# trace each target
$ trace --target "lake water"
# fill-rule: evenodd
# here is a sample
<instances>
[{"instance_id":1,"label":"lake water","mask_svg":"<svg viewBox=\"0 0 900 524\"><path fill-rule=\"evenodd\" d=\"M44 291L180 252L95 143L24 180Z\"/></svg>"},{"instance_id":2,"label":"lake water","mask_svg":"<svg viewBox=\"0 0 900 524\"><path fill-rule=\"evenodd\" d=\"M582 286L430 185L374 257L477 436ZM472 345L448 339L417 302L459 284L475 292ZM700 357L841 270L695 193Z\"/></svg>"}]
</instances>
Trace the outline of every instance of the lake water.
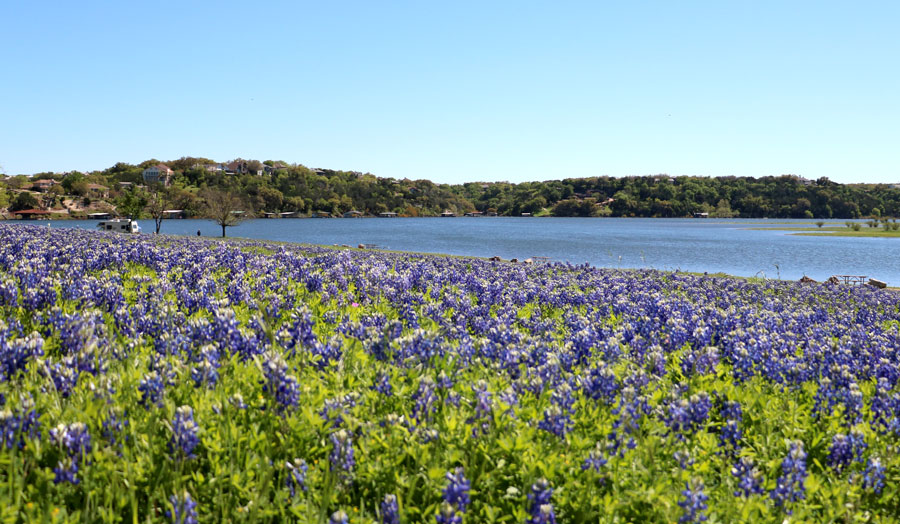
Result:
<instances>
[{"instance_id":1,"label":"lake water","mask_svg":"<svg viewBox=\"0 0 900 524\"><path fill-rule=\"evenodd\" d=\"M760 231L747 228L785 227L787 221L700 219L463 217L451 218L267 219L250 220L228 230L228 236L316 244L375 244L380 249L522 259L547 256L550 260L590 264L601 267L675 269L697 272L721 272L744 276L764 275L769 278L798 279L804 274L820 281L834 274L866 275L885 281L890 285L900 285L900 240L888 238L810 237L792 235L785 231ZM204 236L221 236L221 228L208 220L165 220L161 232L167 234L196 235L198 228ZM96 228L97 221L56 221L51 227ZM154 231L153 221L140 220L144 233ZM816 229L810 220L793 222ZM843 225L843 220L833 223Z\"/></svg>"}]
</instances>

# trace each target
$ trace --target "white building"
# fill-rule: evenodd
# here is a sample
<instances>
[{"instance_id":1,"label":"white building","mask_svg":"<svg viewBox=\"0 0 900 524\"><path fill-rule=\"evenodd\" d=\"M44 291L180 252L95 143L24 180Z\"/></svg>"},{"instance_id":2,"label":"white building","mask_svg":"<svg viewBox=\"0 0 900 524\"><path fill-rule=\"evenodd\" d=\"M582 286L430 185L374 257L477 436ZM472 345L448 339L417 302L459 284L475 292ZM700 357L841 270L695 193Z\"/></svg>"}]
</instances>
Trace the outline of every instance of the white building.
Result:
<instances>
[{"instance_id":1,"label":"white building","mask_svg":"<svg viewBox=\"0 0 900 524\"><path fill-rule=\"evenodd\" d=\"M165 186L168 186L174 173L169 167L163 164L149 167L143 170L142 174L144 182L148 184L153 183L161 183Z\"/></svg>"}]
</instances>

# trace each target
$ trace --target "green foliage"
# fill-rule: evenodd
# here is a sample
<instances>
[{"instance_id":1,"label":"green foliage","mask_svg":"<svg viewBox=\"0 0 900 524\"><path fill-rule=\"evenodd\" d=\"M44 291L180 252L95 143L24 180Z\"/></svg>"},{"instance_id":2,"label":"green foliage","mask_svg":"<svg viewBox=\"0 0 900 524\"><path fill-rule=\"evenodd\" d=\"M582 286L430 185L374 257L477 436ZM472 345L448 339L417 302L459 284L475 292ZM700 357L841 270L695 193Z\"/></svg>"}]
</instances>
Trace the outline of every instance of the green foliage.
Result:
<instances>
[{"instance_id":1,"label":"green foliage","mask_svg":"<svg viewBox=\"0 0 900 524\"><path fill-rule=\"evenodd\" d=\"M16 211L29 209L33 209L39 207L39 201L31 192L23 191L17 194L9 208L10 211Z\"/></svg>"},{"instance_id":2,"label":"green foliage","mask_svg":"<svg viewBox=\"0 0 900 524\"><path fill-rule=\"evenodd\" d=\"M823 219L900 216L900 189L886 184L837 184L825 178L812 181L791 175L760 177L702 177L657 175L653 176L572 178L515 184L506 182L439 184L426 180L379 178L369 173L309 168L301 165L272 161L241 160L241 164L249 173L225 173L209 158L183 157L166 163L175 171L174 185L196 197L198 190L209 188L241 194L255 215L265 212L325 212L336 214L357 210L370 215L388 211L408 216L437 216L447 209L459 215L474 210L508 216L532 215L587 216L689 217L696 212L706 212L715 217ZM87 190L84 182L94 181L115 189L119 182L142 184L141 170L160 161L152 159L136 165L119 163L103 171L90 174L71 173L61 180L67 193L82 194ZM9 181L11 188L28 182L22 178ZM199 205L194 205L194 214L199 213ZM51 172L39 176L56 177Z\"/></svg>"},{"instance_id":3,"label":"green foliage","mask_svg":"<svg viewBox=\"0 0 900 524\"><path fill-rule=\"evenodd\" d=\"M136 219L140 218L143 211L147 204L147 196L141 191L132 187L121 195L117 203L117 209L118 213L125 217Z\"/></svg>"}]
</instances>

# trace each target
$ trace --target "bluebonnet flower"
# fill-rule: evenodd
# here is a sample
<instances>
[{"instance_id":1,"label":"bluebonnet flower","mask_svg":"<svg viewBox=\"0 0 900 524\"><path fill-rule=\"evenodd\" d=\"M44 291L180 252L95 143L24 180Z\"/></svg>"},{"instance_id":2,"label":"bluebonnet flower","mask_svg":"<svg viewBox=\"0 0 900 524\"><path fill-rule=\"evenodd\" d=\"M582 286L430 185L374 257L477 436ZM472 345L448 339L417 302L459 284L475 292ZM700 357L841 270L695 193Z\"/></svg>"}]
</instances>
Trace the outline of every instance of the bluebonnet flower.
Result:
<instances>
[{"instance_id":1,"label":"bluebonnet flower","mask_svg":"<svg viewBox=\"0 0 900 524\"><path fill-rule=\"evenodd\" d=\"M486 434L490 428L493 410L493 403L492 396L488 388L487 382L483 380L479 380L472 388L475 397L475 401L474 405L475 409L474 415L467 420L468 423L476 425L472 429L472 436L477 437L479 433Z\"/></svg>"},{"instance_id":2,"label":"bluebonnet flower","mask_svg":"<svg viewBox=\"0 0 900 524\"><path fill-rule=\"evenodd\" d=\"M426 376L419 383L417 390L411 397L414 402L412 413L413 418L418 425L430 421L437 408L435 404L437 397L435 391L435 383L431 378Z\"/></svg>"},{"instance_id":3,"label":"bluebonnet flower","mask_svg":"<svg viewBox=\"0 0 900 524\"><path fill-rule=\"evenodd\" d=\"M632 436L639 431L642 418L650 409L646 397L640 394L636 386L630 384L622 388L618 405L611 411L617 417L613 425L613 431L609 432L607 448L610 455L617 454L624 455L623 442L628 449L632 449L637 445ZM623 441L627 435L628 441Z\"/></svg>"},{"instance_id":4,"label":"bluebonnet flower","mask_svg":"<svg viewBox=\"0 0 900 524\"><path fill-rule=\"evenodd\" d=\"M602 450L600 443L597 443L594 450L590 451L582 466L582 470L585 471L590 470L599 473L608 462Z\"/></svg>"},{"instance_id":5,"label":"bluebonnet flower","mask_svg":"<svg viewBox=\"0 0 900 524\"><path fill-rule=\"evenodd\" d=\"M50 430L50 437L55 443L59 445L71 456L80 459L85 455L91 451L91 438L86 425L80 422L76 422L68 425L60 424L55 428Z\"/></svg>"},{"instance_id":6,"label":"bluebonnet flower","mask_svg":"<svg viewBox=\"0 0 900 524\"><path fill-rule=\"evenodd\" d=\"M289 473L285 480L286 485L289 489L292 497L296 496L296 490L298 487L304 492L308 490L306 483L308 467L305 461L301 459L295 459L292 461L285 462Z\"/></svg>"},{"instance_id":7,"label":"bluebonnet flower","mask_svg":"<svg viewBox=\"0 0 900 524\"><path fill-rule=\"evenodd\" d=\"M790 449L788 454L784 459L782 463L782 475L778 478L776 488L770 492L770 497L774 500L776 505L783 508L789 502L794 502L805 498L805 488L804 483L807 476L806 465L806 453L804 452L802 442L795 441L790 443Z\"/></svg>"},{"instance_id":8,"label":"bluebonnet flower","mask_svg":"<svg viewBox=\"0 0 900 524\"><path fill-rule=\"evenodd\" d=\"M152 371L141 379L138 389L141 394L141 398L139 404L149 409L151 405L162 406L162 398L166 385L163 379L157 371Z\"/></svg>"},{"instance_id":9,"label":"bluebonnet flower","mask_svg":"<svg viewBox=\"0 0 900 524\"><path fill-rule=\"evenodd\" d=\"M853 462L862 462L862 457L864 452L867 447L864 436L861 432L854 430L849 435L841 434L834 435L829 449L828 462L831 467L840 473Z\"/></svg>"},{"instance_id":10,"label":"bluebonnet flower","mask_svg":"<svg viewBox=\"0 0 900 524\"><path fill-rule=\"evenodd\" d=\"M380 504L381 524L400 524L399 509L398 501L396 496L388 493Z\"/></svg>"},{"instance_id":11,"label":"bluebonnet flower","mask_svg":"<svg viewBox=\"0 0 900 524\"><path fill-rule=\"evenodd\" d=\"M723 425L719 436L720 440L720 446L732 452L736 452L740 447L740 441L743 435L737 421L733 419L730 419Z\"/></svg>"},{"instance_id":12,"label":"bluebonnet flower","mask_svg":"<svg viewBox=\"0 0 900 524\"><path fill-rule=\"evenodd\" d=\"M24 338L14 338L0 320L0 382L11 380L20 371L24 370L29 361L44 354L43 348L44 340L38 333L33 333Z\"/></svg>"},{"instance_id":13,"label":"bluebonnet flower","mask_svg":"<svg viewBox=\"0 0 900 524\"><path fill-rule=\"evenodd\" d=\"M433 442L439 440L440 434L436 429L432 428L427 428L419 427L416 432L419 434L423 443L428 443Z\"/></svg>"},{"instance_id":14,"label":"bluebonnet flower","mask_svg":"<svg viewBox=\"0 0 900 524\"><path fill-rule=\"evenodd\" d=\"M682 399L676 399L667 406L664 421L671 432L675 433L679 439L683 439L685 435L690 435L697 431L708 419L711 402L706 392L702 392L691 396L690 400Z\"/></svg>"},{"instance_id":15,"label":"bluebonnet flower","mask_svg":"<svg viewBox=\"0 0 900 524\"><path fill-rule=\"evenodd\" d=\"M723 401L719 409L720 414L724 420L733 420L740 422L743 417L741 403L734 401Z\"/></svg>"},{"instance_id":16,"label":"bluebonnet flower","mask_svg":"<svg viewBox=\"0 0 900 524\"><path fill-rule=\"evenodd\" d=\"M333 399L326 399L322 408L319 412L319 414L329 427L335 429L342 425L344 420L343 416L348 413L350 408L355 407L357 398L356 393L349 393Z\"/></svg>"},{"instance_id":17,"label":"bluebonnet flower","mask_svg":"<svg viewBox=\"0 0 900 524\"><path fill-rule=\"evenodd\" d=\"M80 481L77 475L79 470L79 461L72 457L67 456L57 462L57 466L53 468L55 484L68 483L75 485L79 484Z\"/></svg>"},{"instance_id":18,"label":"bluebonnet flower","mask_svg":"<svg viewBox=\"0 0 900 524\"><path fill-rule=\"evenodd\" d=\"M17 435L20 422L18 418L9 409L0 410L0 442L8 449L10 449L17 444Z\"/></svg>"},{"instance_id":19,"label":"bluebonnet flower","mask_svg":"<svg viewBox=\"0 0 900 524\"><path fill-rule=\"evenodd\" d=\"M236 408L242 410L247 408L247 404L244 401L243 397L240 393L236 393L229 398L229 403Z\"/></svg>"},{"instance_id":20,"label":"bluebonnet flower","mask_svg":"<svg viewBox=\"0 0 900 524\"><path fill-rule=\"evenodd\" d=\"M871 401L870 408L872 415L872 428L883 434L888 433L893 433L900 436L900 394L891 392L892 386L887 378L881 377L878 381L876 392Z\"/></svg>"},{"instance_id":21,"label":"bluebonnet flower","mask_svg":"<svg viewBox=\"0 0 900 524\"><path fill-rule=\"evenodd\" d=\"M679 450L674 453L673 457L676 461L681 469L686 469L694 464L694 460L689 452L685 450Z\"/></svg>"},{"instance_id":22,"label":"bluebonnet flower","mask_svg":"<svg viewBox=\"0 0 900 524\"><path fill-rule=\"evenodd\" d=\"M568 384L562 383L554 392L551 398L552 405L544 411L544 418L538 423L538 427L563 439L572 429L572 424L571 414L574 413L574 399L571 388Z\"/></svg>"},{"instance_id":23,"label":"bluebonnet flower","mask_svg":"<svg viewBox=\"0 0 900 524\"><path fill-rule=\"evenodd\" d=\"M120 417L116 411L112 411L102 424L102 431L101 433L104 439L108 441L110 445L114 446L119 445L121 448L122 442L118 441L124 429L129 423L128 419L124 417Z\"/></svg>"},{"instance_id":24,"label":"bluebonnet flower","mask_svg":"<svg viewBox=\"0 0 900 524\"><path fill-rule=\"evenodd\" d=\"M332 471L338 472L344 478L348 477L352 471L355 464L353 443L350 433L343 429L341 429L331 434L330 439L332 443L332 450L329 456Z\"/></svg>"},{"instance_id":25,"label":"bluebonnet flower","mask_svg":"<svg viewBox=\"0 0 900 524\"><path fill-rule=\"evenodd\" d=\"M683 523L701 522L706 521L708 517L703 513L708 507L706 503L708 496L703 492L704 488L703 482L696 478L692 483L686 483L685 488L682 492L683 499L679 500L678 504L684 511L682 515L679 519L679 523Z\"/></svg>"},{"instance_id":26,"label":"bluebonnet flower","mask_svg":"<svg viewBox=\"0 0 900 524\"><path fill-rule=\"evenodd\" d=\"M881 463L879 459L873 457L868 460L865 470L863 474L862 484L864 488L872 491L876 494L880 494L885 484L885 468Z\"/></svg>"},{"instance_id":27,"label":"bluebonnet flower","mask_svg":"<svg viewBox=\"0 0 900 524\"><path fill-rule=\"evenodd\" d=\"M386 396L391 396L393 392L392 386L390 380L390 375L386 373L382 372L377 377L375 382L371 388L372 389Z\"/></svg>"},{"instance_id":28,"label":"bluebonnet flower","mask_svg":"<svg viewBox=\"0 0 900 524\"><path fill-rule=\"evenodd\" d=\"M299 401L299 387L296 378L288 374L288 367L282 356L273 351L269 351L265 356L262 366L265 379L263 383L263 391L269 395L276 403L276 409L279 413L283 413L288 409L296 406Z\"/></svg>"},{"instance_id":29,"label":"bluebonnet flower","mask_svg":"<svg viewBox=\"0 0 900 524\"><path fill-rule=\"evenodd\" d=\"M179 457L194 458L194 450L199 443L199 427L194 420L192 407L187 406L180 406L176 411L172 427L172 436L169 446L171 451L178 454Z\"/></svg>"},{"instance_id":30,"label":"bluebonnet flower","mask_svg":"<svg viewBox=\"0 0 900 524\"><path fill-rule=\"evenodd\" d=\"M443 502L436 516L436 520L437 524L462 524L463 520L462 515L458 514L455 507L447 502Z\"/></svg>"},{"instance_id":31,"label":"bluebonnet flower","mask_svg":"<svg viewBox=\"0 0 900 524\"><path fill-rule=\"evenodd\" d=\"M761 483L763 476L756 467L752 458L748 457L741 457L739 461L732 467L731 472L738 482L738 489L733 493L737 497L748 497L754 494L761 494L763 490Z\"/></svg>"},{"instance_id":32,"label":"bluebonnet flower","mask_svg":"<svg viewBox=\"0 0 900 524\"><path fill-rule=\"evenodd\" d=\"M551 501L553 490L549 485L547 480L542 478L533 484L528 495L528 499L530 503L530 519L526 522L529 524L554 524L556 523L554 510Z\"/></svg>"},{"instance_id":33,"label":"bluebonnet flower","mask_svg":"<svg viewBox=\"0 0 900 524\"><path fill-rule=\"evenodd\" d=\"M220 367L218 350L214 346L210 344L201 349L199 362L191 369L191 377L196 387L206 386L210 389L214 389L219 379L218 368Z\"/></svg>"},{"instance_id":34,"label":"bluebonnet flower","mask_svg":"<svg viewBox=\"0 0 900 524\"><path fill-rule=\"evenodd\" d=\"M55 475L54 483L68 482L74 484L78 484L77 472L85 457L91 450L91 438L86 425L80 422L76 422L69 425L60 424L55 428L50 430L50 437L67 455L59 461L54 471Z\"/></svg>"},{"instance_id":35,"label":"bluebonnet flower","mask_svg":"<svg viewBox=\"0 0 900 524\"><path fill-rule=\"evenodd\" d=\"M8 408L0 410L0 445L9 449L16 447L21 450L25 445L25 438L40 438L40 424L37 413L34 409L34 402L30 397L26 397L19 401L19 408L14 412Z\"/></svg>"},{"instance_id":36,"label":"bluebonnet flower","mask_svg":"<svg viewBox=\"0 0 900 524\"><path fill-rule=\"evenodd\" d=\"M170 519L173 524L197 524L198 521L197 504L188 492L184 491L181 495L173 495L168 498L172 509L166 511L166 517Z\"/></svg>"},{"instance_id":37,"label":"bluebonnet flower","mask_svg":"<svg viewBox=\"0 0 900 524\"><path fill-rule=\"evenodd\" d=\"M444 501L450 504L461 513L465 512L470 502L469 496L470 484L464 475L464 471L462 467L457 467L454 471L448 472L445 476L448 482L443 492L443 497Z\"/></svg>"},{"instance_id":38,"label":"bluebonnet flower","mask_svg":"<svg viewBox=\"0 0 900 524\"><path fill-rule=\"evenodd\" d=\"M595 400L600 400L611 405L619 391L619 385L615 373L608 367L604 365L599 367L594 367L589 370L586 377L582 379L582 387L585 394L589 397Z\"/></svg>"},{"instance_id":39,"label":"bluebonnet flower","mask_svg":"<svg viewBox=\"0 0 900 524\"><path fill-rule=\"evenodd\" d=\"M344 511L338 510L332 514L329 520L329 524L349 524L349 517Z\"/></svg>"},{"instance_id":40,"label":"bluebonnet flower","mask_svg":"<svg viewBox=\"0 0 900 524\"><path fill-rule=\"evenodd\" d=\"M718 364L719 360L719 353L717 348L713 346L708 346L695 350L691 350L686 353L681 361L681 368L683 373L686 377L690 377L694 375L704 375L713 372Z\"/></svg>"},{"instance_id":41,"label":"bluebonnet flower","mask_svg":"<svg viewBox=\"0 0 900 524\"><path fill-rule=\"evenodd\" d=\"M436 382L436 386L440 389L445 390L450 390L453 386L453 382L443 369L439 374Z\"/></svg>"}]
</instances>

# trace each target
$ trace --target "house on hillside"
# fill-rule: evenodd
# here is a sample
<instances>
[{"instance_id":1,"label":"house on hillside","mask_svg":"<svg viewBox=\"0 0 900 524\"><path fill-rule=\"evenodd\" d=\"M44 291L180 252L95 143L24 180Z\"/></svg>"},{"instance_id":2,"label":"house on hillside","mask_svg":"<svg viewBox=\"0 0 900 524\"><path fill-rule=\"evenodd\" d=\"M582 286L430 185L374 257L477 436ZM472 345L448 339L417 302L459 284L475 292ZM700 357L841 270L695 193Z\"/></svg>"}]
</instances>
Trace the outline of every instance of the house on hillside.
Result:
<instances>
[{"instance_id":1,"label":"house on hillside","mask_svg":"<svg viewBox=\"0 0 900 524\"><path fill-rule=\"evenodd\" d=\"M265 172L265 168L251 169L249 162L242 160L237 160L225 165L224 170L225 174L253 174L261 177Z\"/></svg>"},{"instance_id":2,"label":"house on hillside","mask_svg":"<svg viewBox=\"0 0 900 524\"><path fill-rule=\"evenodd\" d=\"M87 185L88 196L95 198L104 198L104 199L109 197L109 189L105 186L98 184L94 184L92 183Z\"/></svg>"},{"instance_id":3,"label":"house on hillside","mask_svg":"<svg viewBox=\"0 0 900 524\"><path fill-rule=\"evenodd\" d=\"M36 191L43 192L47 191L55 185L60 184L56 180L50 179L40 179L32 183L32 189Z\"/></svg>"},{"instance_id":4,"label":"house on hillside","mask_svg":"<svg viewBox=\"0 0 900 524\"><path fill-rule=\"evenodd\" d=\"M148 184L155 183L160 183L167 187L170 183L171 179L174 175L174 171L164 164L157 164L159 165L149 167L143 170L142 173L143 181Z\"/></svg>"},{"instance_id":5,"label":"house on hillside","mask_svg":"<svg viewBox=\"0 0 900 524\"><path fill-rule=\"evenodd\" d=\"M225 170L225 165L221 163L215 163L211 164L196 164L192 167L199 169L203 169L209 172L217 172Z\"/></svg>"}]
</instances>

